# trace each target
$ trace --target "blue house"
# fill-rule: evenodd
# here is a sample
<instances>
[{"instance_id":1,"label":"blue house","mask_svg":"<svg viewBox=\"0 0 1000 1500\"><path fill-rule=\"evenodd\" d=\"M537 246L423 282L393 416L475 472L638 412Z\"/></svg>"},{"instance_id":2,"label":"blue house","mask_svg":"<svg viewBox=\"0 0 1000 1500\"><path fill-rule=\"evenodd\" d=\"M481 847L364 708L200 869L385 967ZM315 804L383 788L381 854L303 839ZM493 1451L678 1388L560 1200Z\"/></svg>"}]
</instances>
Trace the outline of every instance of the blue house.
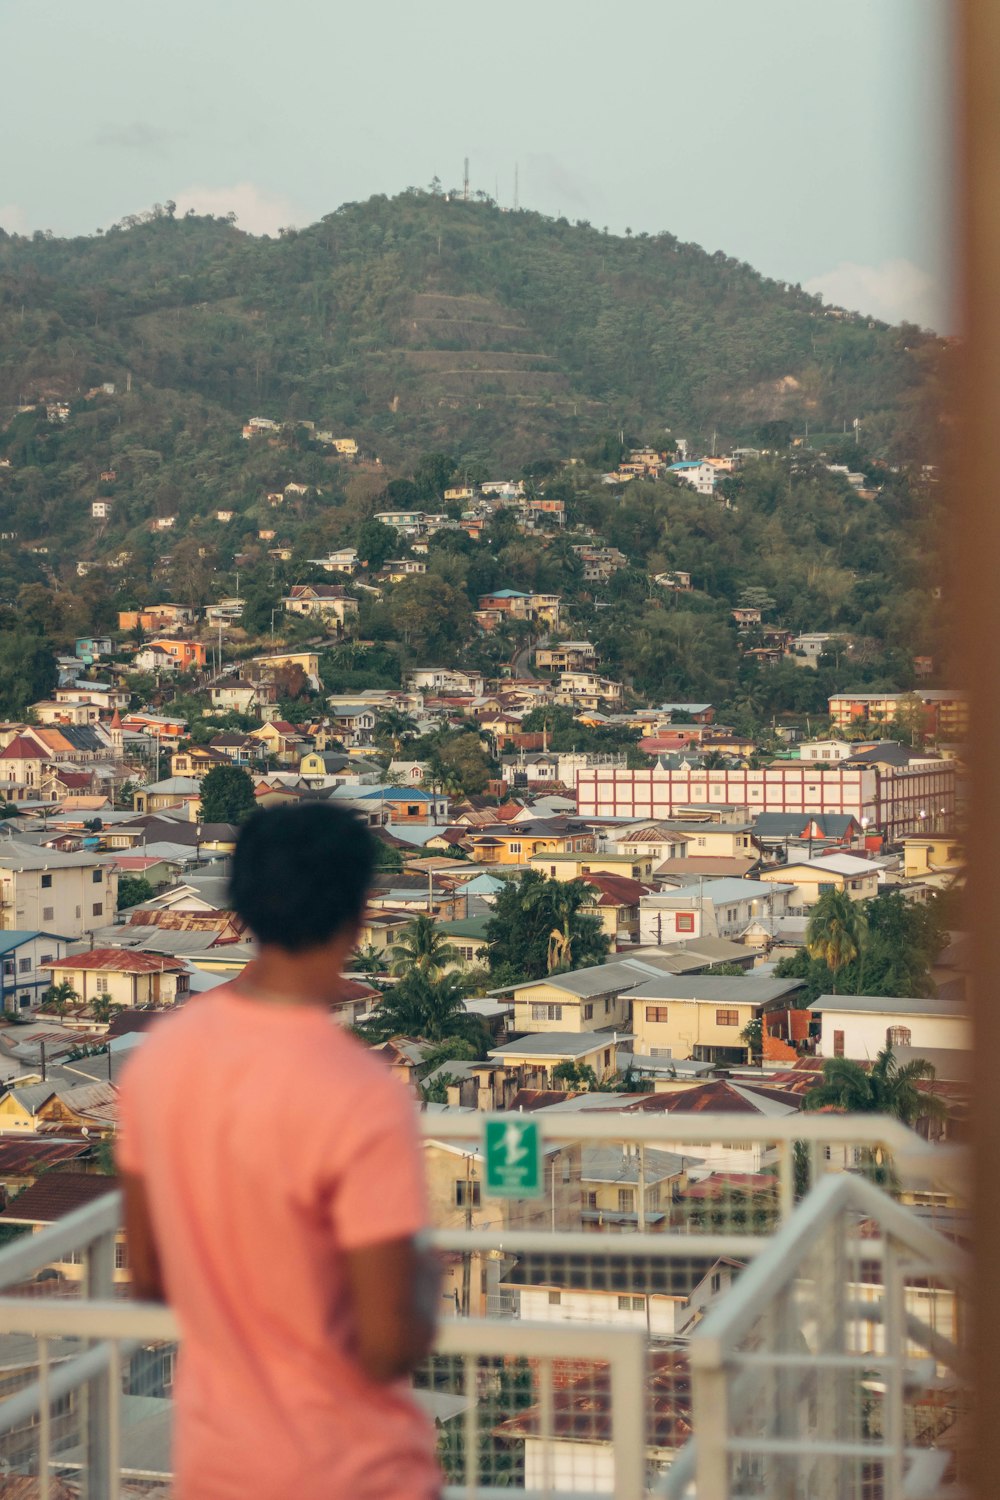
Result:
<instances>
[{"instance_id":1,"label":"blue house","mask_svg":"<svg viewBox=\"0 0 1000 1500\"><path fill-rule=\"evenodd\" d=\"M37 1008L44 993L51 986L51 973L45 966L65 957L69 939L46 931L0 931L0 1013L15 1014L29 1013Z\"/></svg>"}]
</instances>

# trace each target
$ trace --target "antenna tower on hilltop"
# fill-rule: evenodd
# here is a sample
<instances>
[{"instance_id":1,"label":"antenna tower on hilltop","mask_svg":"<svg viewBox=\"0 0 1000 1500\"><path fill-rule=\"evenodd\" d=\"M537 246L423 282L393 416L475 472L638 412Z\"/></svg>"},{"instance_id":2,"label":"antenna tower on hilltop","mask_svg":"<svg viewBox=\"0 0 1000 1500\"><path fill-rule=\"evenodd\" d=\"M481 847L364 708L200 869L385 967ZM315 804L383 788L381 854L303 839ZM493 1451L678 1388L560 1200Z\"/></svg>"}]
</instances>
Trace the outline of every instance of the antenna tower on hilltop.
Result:
<instances>
[{"instance_id":1,"label":"antenna tower on hilltop","mask_svg":"<svg viewBox=\"0 0 1000 1500\"><path fill-rule=\"evenodd\" d=\"M463 197L463 201L468 201L469 197L469 158L465 156L464 162Z\"/></svg>"}]
</instances>

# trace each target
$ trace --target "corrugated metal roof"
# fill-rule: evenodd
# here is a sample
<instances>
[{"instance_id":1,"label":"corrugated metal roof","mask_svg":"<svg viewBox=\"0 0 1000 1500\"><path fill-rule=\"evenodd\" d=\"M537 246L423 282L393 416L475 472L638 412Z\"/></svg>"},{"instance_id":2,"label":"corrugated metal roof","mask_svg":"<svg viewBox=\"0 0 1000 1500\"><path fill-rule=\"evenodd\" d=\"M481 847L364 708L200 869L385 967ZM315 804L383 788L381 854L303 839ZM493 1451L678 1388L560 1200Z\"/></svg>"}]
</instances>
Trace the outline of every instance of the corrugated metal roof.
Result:
<instances>
[{"instance_id":1,"label":"corrugated metal roof","mask_svg":"<svg viewBox=\"0 0 1000 1500\"><path fill-rule=\"evenodd\" d=\"M9 1223L52 1223L81 1207L88 1206L119 1187L118 1178L111 1176L100 1176L82 1173L49 1171L18 1195L16 1201L0 1214L0 1220Z\"/></svg>"}]
</instances>

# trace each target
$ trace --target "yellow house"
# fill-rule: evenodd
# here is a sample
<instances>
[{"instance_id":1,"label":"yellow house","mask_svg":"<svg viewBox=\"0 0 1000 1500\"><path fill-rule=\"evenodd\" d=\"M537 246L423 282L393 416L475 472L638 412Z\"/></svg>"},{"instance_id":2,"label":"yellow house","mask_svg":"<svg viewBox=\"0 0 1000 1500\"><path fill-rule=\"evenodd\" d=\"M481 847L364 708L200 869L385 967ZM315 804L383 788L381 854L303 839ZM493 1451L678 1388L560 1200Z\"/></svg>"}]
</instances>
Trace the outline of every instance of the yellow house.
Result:
<instances>
[{"instance_id":1,"label":"yellow house","mask_svg":"<svg viewBox=\"0 0 1000 1500\"><path fill-rule=\"evenodd\" d=\"M98 998L113 1005L133 1008L146 1005L173 1004L176 1000L186 998L189 992L189 975L185 963L175 958L116 948L99 948L81 954L65 957L43 966L51 973L53 986L68 982L85 1005Z\"/></svg>"},{"instance_id":2,"label":"yellow house","mask_svg":"<svg viewBox=\"0 0 1000 1500\"><path fill-rule=\"evenodd\" d=\"M34 1235L50 1225L114 1191L118 1185L116 1178L90 1173L55 1170L45 1173L33 1184L25 1189L0 1215L0 1225L29 1225ZM82 1281L87 1272L83 1257L78 1251L65 1254L65 1259L51 1261L50 1265L67 1281ZM124 1231L120 1230L116 1233L113 1280L116 1285L126 1284L130 1279Z\"/></svg>"},{"instance_id":3,"label":"yellow house","mask_svg":"<svg viewBox=\"0 0 1000 1500\"><path fill-rule=\"evenodd\" d=\"M657 862L653 853L642 851L631 853L608 853L544 852L531 856L528 862L531 868L546 876L561 881L572 881L589 874L605 874L622 876L632 880L645 880L650 878Z\"/></svg>"},{"instance_id":4,"label":"yellow house","mask_svg":"<svg viewBox=\"0 0 1000 1500\"><path fill-rule=\"evenodd\" d=\"M776 883L792 887L788 894L788 904L790 908L814 906L826 890L844 891L852 901L861 901L873 898L878 894L879 867L870 861L850 854L832 853L826 855L760 870L755 877L763 882Z\"/></svg>"},{"instance_id":5,"label":"yellow house","mask_svg":"<svg viewBox=\"0 0 1000 1500\"><path fill-rule=\"evenodd\" d=\"M38 1128L42 1107L55 1095L53 1085L38 1082L10 1088L0 1099L0 1134L34 1133Z\"/></svg>"},{"instance_id":6,"label":"yellow house","mask_svg":"<svg viewBox=\"0 0 1000 1500\"><path fill-rule=\"evenodd\" d=\"M580 1166L581 1217L585 1227L636 1228L639 1222L640 1188L639 1158L637 1151L605 1146L586 1147L582 1149ZM665 1228L669 1222L671 1205L687 1186L688 1180L683 1157L667 1151L648 1149L644 1152L642 1178L642 1213L644 1228Z\"/></svg>"},{"instance_id":7,"label":"yellow house","mask_svg":"<svg viewBox=\"0 0 1000 1500\"><path fill-rule=\"evenodd\" d=\"M590 831L561 828L540 820L525 820L487 825L470 834L468 840L474 861L481 864L522 866L530 864L536 855L565 853L574 854L593 852L596 841Z\"/></svg>"},{"instance_id":8,"label":"yellow house","mask_svg":"<svg viewBox=\"0 0 1000 1500\"><path fill-rule=\"evenodd\" d=\"M614 1032L591 1032L550 1031L528 1035L489 1051L488 1056L509 1072L516 1074L521 1087L547 1089L560 1086L554 1072L562 1063L591 1068L599 1082L613 1077L617 1074L618 1042Z\"/></svg>"},{"instance_id":9,"label":"yellow house","mask_svg":"<svg viewBox=\"0 0 1000 1500\"><path fill-rule=\"evenodd\" d=\"M513 1030L533 1033L546 1032L559 1034L592 1032L598 1030L627 1029L629 1020L628 992L651 979L656 971L653 967L631 960L623 959L516 985L494 993L512 995L514 1003Z\"/></svg>"},{"instance_id":10,"label":"yellow house","mask_svg":"<svg viewBox=\"0 0 1000 1500\"><path fill-rule=\"evenodd\" d=\"M954 838L941 836L918 837L914 836L903 839L904 861L904 877L909 878L918 878L929 875L956 875L965 864L964 849Z\"/></svg>"},{"instance_id":11,"label":"yellow house","mask_svg":"<svg viewBox=\"0 0 1000 1500\"><path fill-rule=\"evenodd\" d=\"M751 1050L741 1033L768 1006L775 1006L803 987L800 980L771 980L744 975L743 977L702 975L685 977L666 977L640 985L631 992L633 1050L636 1057L683 1059L736 1064L750 1062Z\"/></svg>"}]
</instances>

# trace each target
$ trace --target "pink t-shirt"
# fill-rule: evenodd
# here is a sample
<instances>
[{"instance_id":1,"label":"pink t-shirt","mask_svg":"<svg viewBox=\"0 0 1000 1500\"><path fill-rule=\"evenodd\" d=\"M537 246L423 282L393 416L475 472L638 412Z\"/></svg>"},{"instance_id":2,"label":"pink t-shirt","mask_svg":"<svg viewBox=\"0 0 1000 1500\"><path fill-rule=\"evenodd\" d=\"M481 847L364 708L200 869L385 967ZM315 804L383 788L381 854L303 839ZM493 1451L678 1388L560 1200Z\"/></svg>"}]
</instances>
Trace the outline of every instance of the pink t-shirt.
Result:
<instances>
[{"instance_id":1,"label":"pink t-shirt","mask_svg":"<svg viewBox=\"0 0 1000 1500\"><path fill-rule=\"evenodd\" d=\"M411 1101L381 1062L315 1007L268 1005L227 984L157 1024L122 1074L118 1165L146 1180L167 1295L178 1316L183 1338L176 1384L176 1500L427 1500L439 1491L433 1430L404 1383L381 1387L368 1381L348 1354L353 1331L341 1252L415 1234L427 1224L420 1148Z\"/></svg>"}]
</instances>

